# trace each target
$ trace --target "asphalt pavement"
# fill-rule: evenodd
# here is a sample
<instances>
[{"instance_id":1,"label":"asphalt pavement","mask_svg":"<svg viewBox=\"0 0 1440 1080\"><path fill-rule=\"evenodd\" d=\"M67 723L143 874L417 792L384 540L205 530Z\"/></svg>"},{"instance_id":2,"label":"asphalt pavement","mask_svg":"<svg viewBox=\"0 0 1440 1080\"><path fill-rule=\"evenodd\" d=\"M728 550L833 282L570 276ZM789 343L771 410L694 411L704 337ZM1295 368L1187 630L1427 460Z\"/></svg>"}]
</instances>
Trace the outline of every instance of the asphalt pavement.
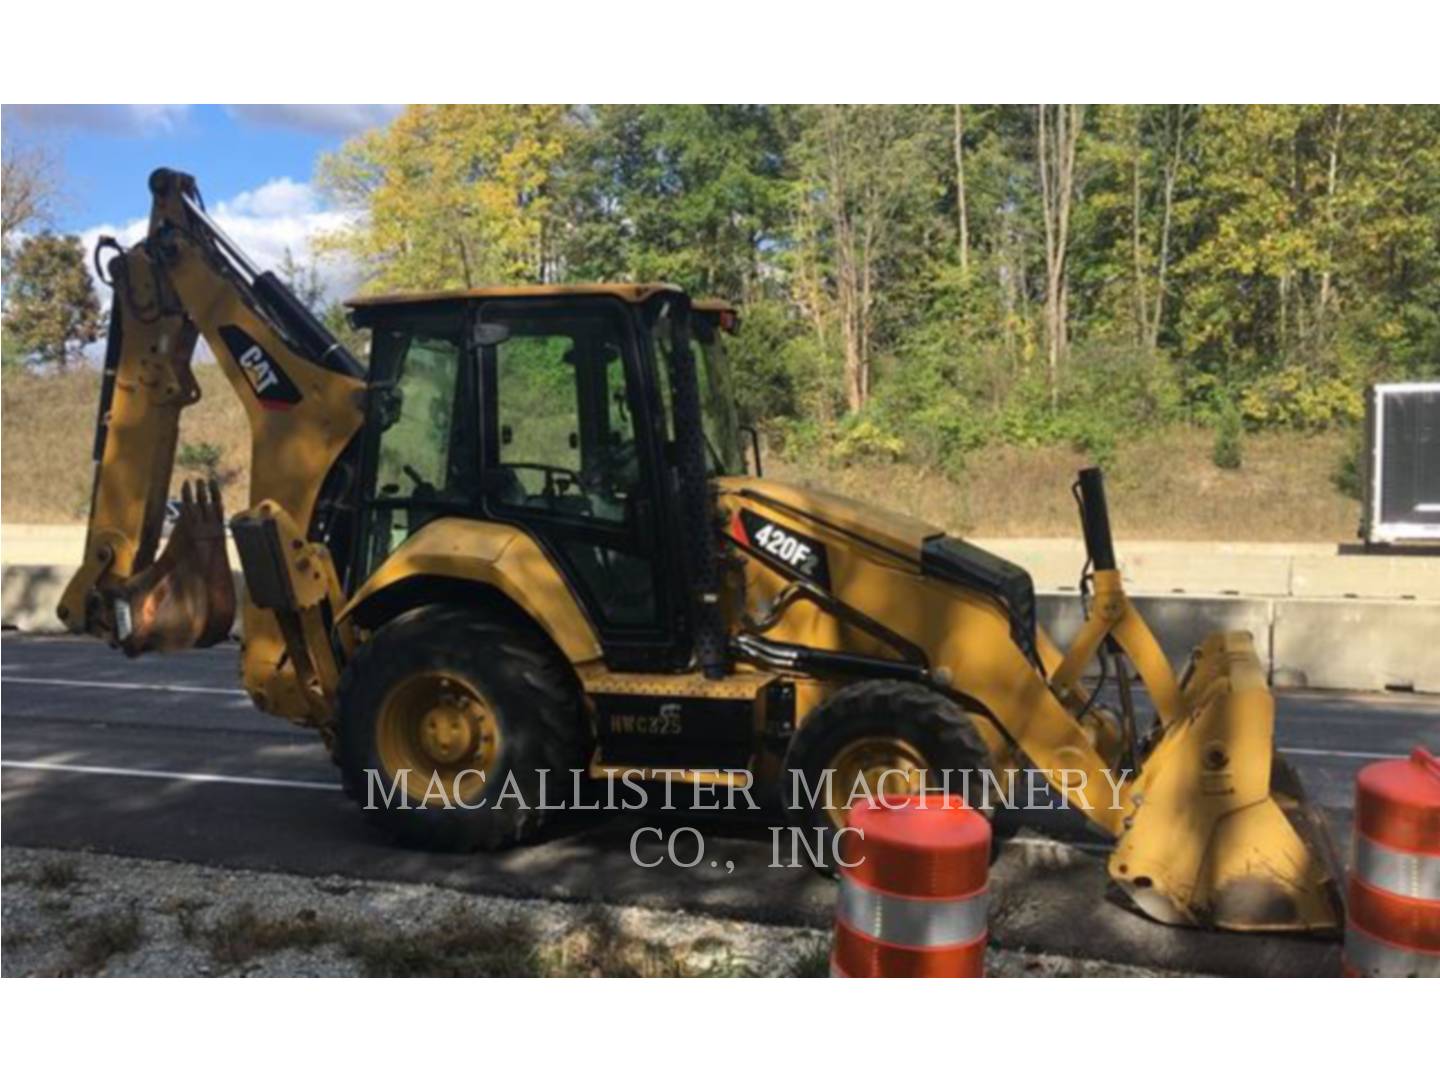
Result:
<instances>
[{"instance_id":1,"label":"asphalt pavement","mask_svg":"<svg viewBox=\"0 0 1440 1080\"><path fill-rule=\"evenodd\" d=\"M776 865L771 816L745 813L572 811L560 816L541 843L495 855L451 856L406 851L386 844L339 790L335 771L318 737L256 710L238 687L238 651L233 647L129 660L93 641L5 633L0 642L0 746L3 843L10 845L87 850L249 869L425 882L490 894L617 902L778 922L826 925L831 915L834 886L801 865ZM1440 748L1440 698L1415 695L1349 695L1290 692L1278 696L1277 745L1297 769L1344 853L1348 845L1354 775L1369 761L1406 754L1417 743ZM1076 832L1073 815L1062 813L1038 824L1063 844L1027 829L1009 845L997 866L997 877L1025 881L1082 872L1097 883L1097 845ZM683 863L696 857L696 832L705 846L696 866L672 864L664 840L686 827L696 831L677 836L674 853ZM1122 921L1115 935L1132 936ZM777 862L789 862L788 843Z\"/></svg>"}]
</instances>

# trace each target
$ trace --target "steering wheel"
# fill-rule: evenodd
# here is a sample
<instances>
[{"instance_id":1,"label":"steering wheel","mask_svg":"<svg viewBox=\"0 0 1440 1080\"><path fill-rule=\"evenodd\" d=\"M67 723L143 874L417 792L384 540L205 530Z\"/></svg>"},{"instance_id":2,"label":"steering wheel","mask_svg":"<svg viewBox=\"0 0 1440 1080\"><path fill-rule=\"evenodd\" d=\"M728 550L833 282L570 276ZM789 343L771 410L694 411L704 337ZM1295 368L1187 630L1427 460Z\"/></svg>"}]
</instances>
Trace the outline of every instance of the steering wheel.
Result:
<instances>
[{"instance_id":1,"label":"steering wheel","mask_svg":"<svg viewBox=\"0 0 1440 1080\"><path fill-rule=\"evenodd\" d=\"M585 488L612 498L632 489L639 479L638 447L632 442L612 447L605 450L599 460L594 461L581 473Z\"/></svg>"},{"instance_id":2,"label":"steering wheel","mask_svg":"<svg viewBox=\"0 0 1440 1080\"><path fill-rule=\"evenodd\" d=\"M437 489L411 466L406 464L401 467L404 474L413 482L414 486L410 497L422 499L434 499L437 494Z\"/></svg>"},{"instance_id":3,"label":"steering wheel","mask_svg":"<svg viewBox=\"0 0 1440 1080\"><path fill-rule=\"evenodd\" d=\"M547 464L520 462L504 462L502 467L514 470L527 469L544 473L544 484L541 495L547 498L554 498L568 493L572 487L577 494L586 488L581 476L576 470L565 467ZM561 478L564 483L563 489L556 478Z\"/></svg>"}]
</instances>

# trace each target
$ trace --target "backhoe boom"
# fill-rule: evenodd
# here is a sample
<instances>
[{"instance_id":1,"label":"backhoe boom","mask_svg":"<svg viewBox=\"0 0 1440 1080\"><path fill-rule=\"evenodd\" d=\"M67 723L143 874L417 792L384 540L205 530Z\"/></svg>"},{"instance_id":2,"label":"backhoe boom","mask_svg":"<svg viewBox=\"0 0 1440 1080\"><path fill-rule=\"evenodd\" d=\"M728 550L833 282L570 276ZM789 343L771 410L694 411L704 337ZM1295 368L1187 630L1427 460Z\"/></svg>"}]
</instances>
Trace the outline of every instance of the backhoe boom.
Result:
<instances>
[{"instance_id":1,"label":"backhoe boom","mask_svg":"<svg viewBox=\"0 0 1440 1080\"><path fill-rule=\"evenodd\" d=\"M352 463L346 455L364 420L364 384L361 366L274 274L259 271L207 215L192 177L162 168L151 175L152 208L147 236L127 251L103 241L118 252L107 264L114 295L96 439L94 484L83 562L61 600L60 615L71 630L101 637L131 654L209 645L228 636L236 607L219 490L213 483L185 493L179 518L165 551L157 556L175 462L181 412L201 397L191 369L197 341L203 337L246 412L252 434L250 505L266 502L294 525L330 602L339 606L341 572L347 557ZM262 708L324 724L325 712L285 645L287 615L246 599L243 607L245 684ZM319 668L334 673L333 655ZM313 647L331 651L324 638Z\"/></svg>"}]
</instances>

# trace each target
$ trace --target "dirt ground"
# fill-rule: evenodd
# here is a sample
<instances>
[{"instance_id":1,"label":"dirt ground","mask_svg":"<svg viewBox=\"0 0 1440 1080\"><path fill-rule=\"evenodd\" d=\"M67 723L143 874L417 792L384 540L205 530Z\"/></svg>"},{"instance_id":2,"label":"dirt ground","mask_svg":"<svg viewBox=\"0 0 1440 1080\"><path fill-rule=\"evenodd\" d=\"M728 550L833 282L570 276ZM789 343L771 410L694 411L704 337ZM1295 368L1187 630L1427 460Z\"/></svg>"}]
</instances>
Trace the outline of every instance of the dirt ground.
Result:
<instances>
[{"instance_id":1,"label":"dirt ground","mask_svg":"<svg viewBox=\"0 0 1440 1080\"><path fill-rule=\"evenodd\" d=\"M1106 474L1116 535L1160 539L1285 541L1353 541L1360 507L1337 491L1332 479L1346 444L1344 436L1279 434L1246 436L1241 469L1224 471L1211 464L1212 433L1178 428L1139 436L1120 448ZM908 465L861 465L840 469L784 461L772 453L766 460L767 474L858 497L928 520L953 532L986 537L1079 535L1070 487L1077 469L1088 463L1083 455L1064 448L997 447L975 452L960 480ZM91 457L99 375L91 369L41 375L9 368L0 380L3 402L2 517L8 523L63 523L84 521L91 489ZM194 367L203 392L200 402L183 412L175 483L215 471L231 511L243 508L248 490L249 432L220 370L212 362Z\"/></svg>"},{"instance_id":2,"label":"dirt ground","mask_svg":"<svg viewBox=\"0 0 1440 1080\"><path fill-rule=\"evenodd\" d=\"M1120 538L1235 541L1354 541L1360 513L1359 503L1340 494L1332 479L1347 444L1345 435L1259 434L1244 437L1242 468L1222 471L1210 461L1214 435L1201 429L1174 428L1141 436L1117 449L1114 461L1106 466L1106 483L1112 526ZM765 462L768 475L883 504L959 534L988 537L1079 537L1078 515L1070 490L1079 469L1093 463L1082 454L1062 447L1023 448L1003 446L976 451L959 480L905 465L859 465L837 469L774 460Z\"/></svg>"},{"instance_id":3,"label":"dirt ground","mask_svg":"<svg viewBox=\"0 0 1440 1080\"><path fill-rule=\"evenodd\" d=\"M0 946L2 976L275 976L826 977L830 934L812 929L764 925L638 908L516 900L474 895L432 886L241 871L95 854L8 847L0 851L3 940ZM1136 967L989 949L986 973L1001 977L1137 977L1157 974Z\"/></svg>"}]
</instances>

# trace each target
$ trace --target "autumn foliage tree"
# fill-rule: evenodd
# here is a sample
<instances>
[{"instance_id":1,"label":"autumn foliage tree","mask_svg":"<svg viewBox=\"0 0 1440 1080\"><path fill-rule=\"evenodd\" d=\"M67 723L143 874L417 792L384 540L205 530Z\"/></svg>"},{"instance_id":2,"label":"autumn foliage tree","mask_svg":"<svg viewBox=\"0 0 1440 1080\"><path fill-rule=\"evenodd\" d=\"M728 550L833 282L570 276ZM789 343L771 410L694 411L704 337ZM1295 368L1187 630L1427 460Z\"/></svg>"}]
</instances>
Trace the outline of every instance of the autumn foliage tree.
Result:
<instances>
[{"instance_id":1,"label":"autumn foliage tree","mask_svg":"<svg viewBox=\"0 0 1440 1080\"><path fill-rule=\"evenodd\" d=\"M320 239L322 249L346 252L369 271L375 288L433 289L496 282L553 280L558 266L554 189L555 170L578 131L566 106L411 106L388 127L367 133L321 161L320 183L339 203L357 213L357 226Z\"/></svg>"},{"instance_id":2,"label":"autumn foliage tree","mask_svg":"<svg viewBox=\"0 0 1440 1080\"><path fill-rule=\"evenodd\" d=\"M354 213L352 226L327 241L360 261L370 290L442 288L493 282L656 278L743 302L748 312L734 350L746 413L810 437L953 462L985 442L1072 442L1096 454L1138 431L1174 420L1314 429L1354 420L1367 379L1422 377L1440 367L1440 106L985 105L845 106L412 106L387 129L363 136L323 163L321 181Z\"/></svg>"}]
</instances>

